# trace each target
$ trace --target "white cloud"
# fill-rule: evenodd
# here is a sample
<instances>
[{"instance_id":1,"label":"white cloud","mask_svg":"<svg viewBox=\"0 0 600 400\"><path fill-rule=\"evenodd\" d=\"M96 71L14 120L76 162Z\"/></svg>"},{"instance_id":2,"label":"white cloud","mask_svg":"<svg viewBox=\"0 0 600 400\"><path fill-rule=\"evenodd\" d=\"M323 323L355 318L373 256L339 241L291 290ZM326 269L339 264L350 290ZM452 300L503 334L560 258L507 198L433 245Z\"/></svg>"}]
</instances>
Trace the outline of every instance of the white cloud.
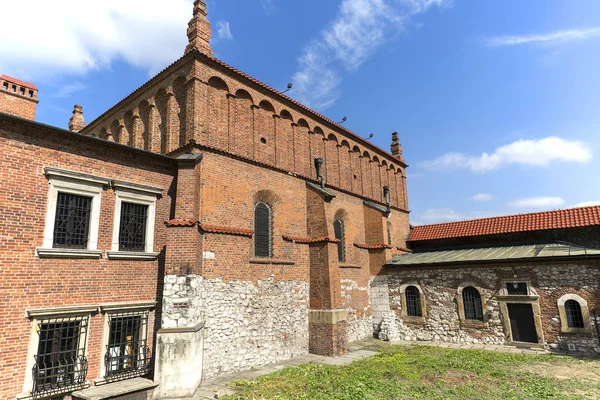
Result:
<instances>
[{"instance_id":1,"label":"white cloud","mask_svg":"<svg viewBox=\"0 0 600 400\"><path fill-rule=\"evenodd\" d=\"M518 35L509 35L490 38L485 40L485 44L489 46L511 46L525 44L535 44L556 45L571 41L587 39L600 36L600 28L594 27L595 28L571 29L560 30L542 34Z\"/></svg>"},{"instance_id":2,"label":"white cloud","mask_svg":"<svg viewBox=\"0 0 600 400\"><path fill-rule=\"evenodd\" d=\"M224 39L229 40L233 39L233 35L232 35L230 27L230 23L227 21L221 20L223 21L218 21L216 25L217 29L217 34L219 39Z\"/></svg>"},{"instance_id":3,"label":"white cloud","mask_svg":"<svg viewBox=\"0 0 600 400\"><path fill-rule=\"evenodd\" d=\"M493 197L491 194L485 193L479 193L470 198L474 201L478 201L482 202L489 201L493 199Z\"/></svg>"},{"instance_id":4,"label":"white cloud","mask_svg":"<svg viewBox=\"0 0 600 400\"><path fill-rule=\"evenodd\" d=\"M110 66L111 62L121 59L132 65L154 73L182 55L187 41L185 30L192 13L192 0L171 0L167 2L160 0L107 0L99 1L55 0L51 1L36 1L34 5L28 1L11 1L3 3L3 15L12 17L3 19L0 25L0 71L27 80L35 80L59 74L82 74L88 71ZM18 16L28 16L25 20Z\"/></svg>"},{"instance_id":5,"label":"white cloud","mask_svg":"<svg viewBox=\"0 0 600 400\"><path fill-rule=\"evenodd\" d=\"M484 218L501 215L497 213L486 211L473 211L464 213L455 211L452 207L445 207L443 208L438 208L428 209L415 220L410 222L414 225L433 224L440 223L451 222Z\"/></svg>"},{"instance_id":6,"label":"white cloud","mask_svg":"<svg viewBox=\"0 0 600 400\"><path fill-rule=\"evenodd\" d=\"M339 87L342 72L355 70L385 43L404 29L412 16L426 11L433 6L447 4L449 0L342 0L337 14L328 26L318 36L306 45L299 59L299 70L293 75L294 89L294 96L304 103L318 109L323 109L333 105L340 96Z\"/></svg>"},{"instance_id":7,"label":"white cloud","mask_svg":"<svg viewBox=\"0 0 600 400\"><path fill-rule=\"evenodd\" d=\"M72 83L64 85L59 86L55 92L54 97L63 98L68 97L77 92L84 90L88 88L88 86L81 82L77 81Z\"/></svg>"},{"instance_id":8,"label":"white cloud","mask_svg":"<svg viewBox=\"0 0 600 400\"><path fill-rule=\"evenodd\" d=\"M260 0L262 8L266 14L270 14L274 12L276 8L273 0Z\"/></svg>"},{"instance_id":9,"label":"white cloud","mask_svg":"<svg viewBox=\"0 0 600 400\"><path fill-rule=\"evenodd\" d=\"M592 206L600 205L600 201L586 201L588 202L584 202L576 204L570 207L571 208L585 207Z\"/></svg>"},{"instance_id":10,"label":"white cloud","mask_svg":"<svg viewBox=\"0 0 600 400\"><path fill-rule=\"evenodd\" d=\"M511 202L507 203L507 206L513 208L527 208L544 209L557 207L562 205L566 202L561 198L559 197L542 196L538 197L531 197L519 199Z\"/></svg>"},{"instance_id":11,"label":"white cloud","mask_svg":"<svg viewBox=\"0 0 600 400\"><path fill-rule=\"evenodd\" d=\"M468 168L474 172L482 173L497 169L510 164L541 167L545 167L554 162L573 162L584 163L592 160L592 152L583 142L568 140L557 137L548 137L543 139L533 140L526 140L522 139L497 148L491 154L483 153L479 156L469 156L462 153L449 152L439 158L419 163L421 167L432 170L443 170L461 168Z\"/></svg>"}]
</instances>

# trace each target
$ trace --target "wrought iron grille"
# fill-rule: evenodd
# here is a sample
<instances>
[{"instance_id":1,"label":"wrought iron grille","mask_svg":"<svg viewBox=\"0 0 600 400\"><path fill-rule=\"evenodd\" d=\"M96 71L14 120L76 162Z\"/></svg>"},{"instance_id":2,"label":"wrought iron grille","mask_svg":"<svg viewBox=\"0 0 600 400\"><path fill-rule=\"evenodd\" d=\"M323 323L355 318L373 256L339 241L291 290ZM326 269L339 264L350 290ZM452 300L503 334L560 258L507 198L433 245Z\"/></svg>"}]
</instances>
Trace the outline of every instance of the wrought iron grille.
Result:
<instances>
[{"instance_id":1,"label":"wrought iron grille","mask_svg":"<svg viewBox=\"0 0 600 400\"><path fill-rule=\"evenodd\" d=\"M582 312L580 304L575 300L567 300L564 305L567 319L568 327L577 328L583 328L584 324Z\"/></svg>"},{"instance_id":2,"label":"wrought iron grille","mask_svg":"<svg viewBox=\"0 0 600 400\"><path fill-rule=\"evenodd\" d=\"M414 316L421 317L422 315L420 292L418 288L414 286L410 286L405 289L405 294L407 310L407 316Z\"/></svg>"},{"instance_id":3,"label":"wrought iron grille","mask_svg":"<svg viewBox=\"0 0 600 400\"><path fill-rule=\"evenodd\" d=\"M58 248L87 248L89 226L91 211L92 198L65 193L58 193L57 200L57 204L53 237L53 247Z\"/></svg>"},{"instance_id":4,"label":"wrought iron grille","mask_svg":"<svg viewBox=\"0 0 600 400\"><path fill-rule=\"evenodd\" d=\"M66 317L68 318L50 319L40 321L38 331L39 341L37 353L34 357L35 363L32 370L33 380L32 395L51 395L85 383L88 367L85 349L88 321L88 317Z\"/></svg>"},{"instance_id":5,"label":"wrought iron grille","mask_svg":"<svg viewBox=\"0 0 600 400\"><path fill-rule=\"evenodd\" d=\"M128 251L141 252L145 251L146 243L146 226L147 222L148 206L144 205L122 202L121 205L121 210L119 234L119 251Z\"/></svg>"},{"instance_id":6,"label":"wrought iron grille","mask_svg":"<svg viewBox=\"0 0 600 400\"><path fill-rule=\"evenodd\" d=\"M148 319L148 311L144 312L128 312L109 314L109 337L105 355L105 377L113 379L123 379L133 377L146 375L149 371L150 367L150 353L147 343Z\"/></svg>"},{"instance_id":7,"label":"wrought iron grille","mask_svg":"<svg viewBox=\"0 0 600 400\"><path fill-rule=\"evenodd\" d=\"M526 282L510 282L506 284L507 288L507 291L508 295L528 295L528 287Z\"/></svg>"},{"instance_id":8,"label":"wrought iron grille","mask_svg":"<svg viewBox=\"0 0 600 400\"><path fill-rule=\"evenodd\" d=\"M255 257L272 257L272 234L271 211L270 207L264 203L258 203L255 208L254 232L255 238Z\"/></svg>"},{"instance_id":9,"label":"wrought iron grille","mask_svg":"<svg viewBox=\"0 0 600 400\"><path fill-rule=\"evenodd\" d=\"M343 221L336 219L334 222L334 232L335 238L341 241L337 243L338 257L339 262L345 262L345 229Z\"/></svg>"},{"instance_id":10,"label":"wrought iron grille","mask_svg":"<svg viewBox=\"0 0 600 400\"><path fill-rule=\"evenodd\" d=\"M464 313L465 319L472 320L476 320L483 321L483 314L482 303L480 294L476 288L472 287L467 287L462 290Z\"/></svg>"}]
</instances>

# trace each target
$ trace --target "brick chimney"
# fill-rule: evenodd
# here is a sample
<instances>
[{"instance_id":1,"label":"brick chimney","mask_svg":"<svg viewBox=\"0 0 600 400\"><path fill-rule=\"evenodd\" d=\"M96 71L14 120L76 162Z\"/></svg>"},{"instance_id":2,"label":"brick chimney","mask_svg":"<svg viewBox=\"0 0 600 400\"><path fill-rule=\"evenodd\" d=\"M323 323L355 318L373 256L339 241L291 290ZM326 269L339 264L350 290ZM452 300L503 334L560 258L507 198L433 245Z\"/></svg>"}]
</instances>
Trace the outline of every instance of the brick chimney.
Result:
<instances>
[{"instance_id":1,"label":"brick chimney","mask_svg":"<svg viewBox=\"0 0 600 400\"><path fill-rule=\"evenodd\" d=\"M207 18L207 8L205 0L196 0L194 3L193 16L188 25L187 34L189 42L185 50L185 54L186 54L195 49L203 53L212 57L213 55L213 51L210 44L211 32L211 25Z\"/></svg>"},{"instance_id":2,"label":"brick chimney","mask_svg":"<svg viewBox=\"0 0 600 400\"><path fill-rule=\"evenodd\" d=\"M35 120L36 106L39 101L37 98L38 90L35 85L4 75L0 75L0 112L31 120Z\"/></svg>"},{"instance_id":3,"label":"brick chimney","mask_svg":"<svg viewBox=\"0 0 600 400\"><path fill-rule=\"evenodd\" d=\"M73 114L69 121L69 123L68 127L70 131L76 132L80 132L85 126L85 124L83 116L82 106L78 104L77 103L74 107Z\"/></svg>"},{"instance_id":4,"label":"brick chimney","mask_svg":"<svg viewBox=\"0 0 600 400\"><path fill-rule=\"evenodd\" d=\"M402 154L402 144L401 146L399 139L397 131L392 133L392 138L391 151L392 155L398 159L402 162L404 162L404 158Z\"/></svg>"}]
</instances>

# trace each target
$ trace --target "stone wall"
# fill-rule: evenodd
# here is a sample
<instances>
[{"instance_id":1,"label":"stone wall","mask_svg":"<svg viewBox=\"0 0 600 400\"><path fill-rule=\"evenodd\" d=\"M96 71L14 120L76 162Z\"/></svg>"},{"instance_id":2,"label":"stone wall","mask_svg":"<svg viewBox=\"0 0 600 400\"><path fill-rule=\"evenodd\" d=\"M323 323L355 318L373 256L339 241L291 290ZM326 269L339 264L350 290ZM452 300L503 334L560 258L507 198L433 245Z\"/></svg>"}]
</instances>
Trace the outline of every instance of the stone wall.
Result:
<instances>
[{"instance_id":1,"label":"stone wall","mask_svg":"<svg viewBox=\"0 0 600 400\"><path fill-rule=\"evenodd\" d=\"M357 281L350 279L341 279L341 285L342 297L347 307L348 317L348 342L356 341L368 337L372 337L373 333L373 320L371 312L371 304L369 286L360 286ZM366 301L359 302L353 301L353 295L360 298L366 295ZM357 296L357 294L363 294L363 296ZM362 306L360 309L353 308Z\"/></svg>"},{"instance_id":2,"label":"stone wall","mask_svg":"<svg viewBox=\"0 0 600 400\"><path fill-rule=\"evenodd\" d=\"M194 275L185 276L167 275L164 278L163 305L162 312L162 322L161 327L166 329L175 328L192 327L202 321L202 277Z\"/></svg>"},{"instance_id":3,"label":"stone wall","mask_svg":"<svg viewBox=\"0 0 600 400\"><path fill-rule=\"evenodd\" d=\"M252 368L308 353L308 304L309 288L307 282L297 281L276 281L272 278L260 280L255 284L250 281L236 281L224 282L218 279L203 279L202 291L203 307L206 331L204 361L204 379L218 375Z\"/></svg>"},{"instance_id":4,"label":"stone wall","mask_svg":"<svg viewBox=\"0 0 600 400\"><path fill-rule=\"evenodd\" d=\"M545 265L509 264L477 266L457 266L441 268L423 267L418 269L406 268L401 270L390 268L386 270L389 281L389 301L396 320L396 325L392 330L389 326L389 320L385 321L386 329L383 336L398 335L400 340L441 341L461 343L483 343L498 344L507 342L509 322L500 309L501 302L511 302L504 297L499 297L504 286L503 279L529 280L533 289L539 297L540 319L545 348L568 349L569 344L575 345L577 351L588 353L598 353L598 339L593 315L598 304L599 288L599 268L595 261L588 261L579 263L549 263ZM585 333L562 333L557 301L562 295L571 293L576 294L587 301L591 319L591 330ZM484 307L485 323L471 323L460 320L458 310L458 287L462 284L474 285L480 290ZM425 294L424 317L421 321L402 317L402 305L401 284L418 284ZM380 318L379 310L374 310L377 322Z\"/></svg>"}]
</instances>

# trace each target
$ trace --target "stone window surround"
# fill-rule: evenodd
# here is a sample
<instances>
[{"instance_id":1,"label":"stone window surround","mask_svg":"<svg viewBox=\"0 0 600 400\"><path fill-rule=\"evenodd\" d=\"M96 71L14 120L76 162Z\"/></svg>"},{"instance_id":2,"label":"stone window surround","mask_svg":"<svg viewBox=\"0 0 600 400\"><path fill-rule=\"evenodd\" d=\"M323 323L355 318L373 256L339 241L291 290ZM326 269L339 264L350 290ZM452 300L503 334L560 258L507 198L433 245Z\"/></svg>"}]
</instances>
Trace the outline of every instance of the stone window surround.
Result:
<instances>
[{"instance_id":1,"label":"stone window surround","mask_svg":"<svg viewBox=\"0 0 600 400\"><path fill-rule=\"evenodd\" d=\"M534 323L538 340L538 345L543 345L545 342L541 319L541 311L539 303L539 297L536 291L531 284L530 279L524 278L514 278L510 279L503 279L501 282L502 285L497 297L502 318L502 322L506 337L507 342L512 343L521 343L513 341L512 332L508 310L508 304L531 304L532 307ZM522 282L527 283L528 291L529 295L508 295L506 287L506 284L512 282Z\"/></svg>"},{"instance_id":2,"label":"stone window surround","mask_svg":"<svg viewBox=\"0 0 600 400\"><path fill-rule=\"evenodd\" d=\"M589 312L588 305L587 301L580 296L573 293L562 295L557 301L558 308L561 326L561 333L578 333L591 334L592 330ZM583 319L584 326L583 328L569 327L565 307L565 303L569 300L573 300L578 302L580 306Z\"/></svg>"},{"instance_id":3,"label":"stone window surround","mask_svg":"<svg viewBox=\"0 0 600 400\"><path fill-rule=\"evenodd\" d=\"M467 327L482 328L486 328L489 326L488 321L489 317L487 313L487 299L485 295L485 289L479 286L472 282L464 282L459 285L457 292L457 305L460 323ZM466 319L464 309L464 302L462 292L466 287L473 287L478 291L481 298L483 321L477 320Z\"/></svg>"},{"instance_id":4,"label":"stone window surround","mask_svg":"<svg viewBox=\"0 0 600 400\"><path fill-rule=\"evenodd\" d=\"M33 368L35 361L34 357L37 352L39 344L39 325L41 320L48 319L70 317L82 317L88 319L87 335L83 333L86 337L85 350L85 356L88 357L88 351L90 323L89 319L93 313L98 311L98 305L87 305L83 306L76 306L56 308L26 310L26 317L32 320L25 373L25 380L22 393L16 396L19 399L30 398L33 385L33 380L31 372ZM79 386L74 386L66 389L63 393L67 393L82 388Z\"/></svg>"},{"instance_id":5,"label":"stone window surround","mask_svg":"<svg viewBox=\"0 0 600 400\"><path fill-rule=\"evenodd\" d=\"M42 247L37 247L36 252L39 257L82 258L101 258L102 252L97 250L100 215L101 197L104 186L111 184L108 179L92 176L90 175L46 167L44 173L49 181L49 191L43 242ZM56 214L58 192L91 197L92 199L87 248L85 249L62 249L53 247L53 239Z\"/></svg>"},{"instance_id":6,"label":"stone window surround","mask_svg":"<svg viewBox=\"0 0 600 400\"><path fill-rule=\"evenodd\" d=\"M107 259L155 260L159 253L154 251L154 233L157 196L163 192L159 189L117 181L111 182L115 192L115 201L112 242L110 251L107 251ZM130 203L138 204L148 206L146 226L146 244L144 252L133 252L119 251L119 236L121 216L121 206L124 201Z\"/></svg>"},{"instance_id":7,"label":"stone window surround","mask_svg":"<svg viewBox=\"0 0 600 400\"><path fill-rule=\"evenodd\" d=\"M422 288L416 281L410 281L401 285L399 289L401 296L401 317L405 323L421 324L425 324L427 317L427 310L426 297ZM406 298L405 293L406 288L410 286L415 286L419 290L421 306L422 317L414 316L408 316L406 312L407 308Z\"/></svg>"},{"instance_id":8,"label":"stone window surround","mask_svg":"<svg viewBox=\"0 0 600 400\"><path fill-rule=\"evenodd\" d=\"M112 382L112 380L107 380L104 376L106 365L105 363L104 352L108 343L110 331L109 319L110 315L115 313L124 312L135 314L137 312L142 313L154 309L156 305L156 301L130 301L132 302L112 303L104 303L99 305L99 309L103 316L102 341L101 350L99 358L99 369L98 378L93 380L96 385ZM149 327L147 323L143 328L141 335L147 337ZM123 379L118 380L122 381Z\"/></svg>"}]
</instances>

